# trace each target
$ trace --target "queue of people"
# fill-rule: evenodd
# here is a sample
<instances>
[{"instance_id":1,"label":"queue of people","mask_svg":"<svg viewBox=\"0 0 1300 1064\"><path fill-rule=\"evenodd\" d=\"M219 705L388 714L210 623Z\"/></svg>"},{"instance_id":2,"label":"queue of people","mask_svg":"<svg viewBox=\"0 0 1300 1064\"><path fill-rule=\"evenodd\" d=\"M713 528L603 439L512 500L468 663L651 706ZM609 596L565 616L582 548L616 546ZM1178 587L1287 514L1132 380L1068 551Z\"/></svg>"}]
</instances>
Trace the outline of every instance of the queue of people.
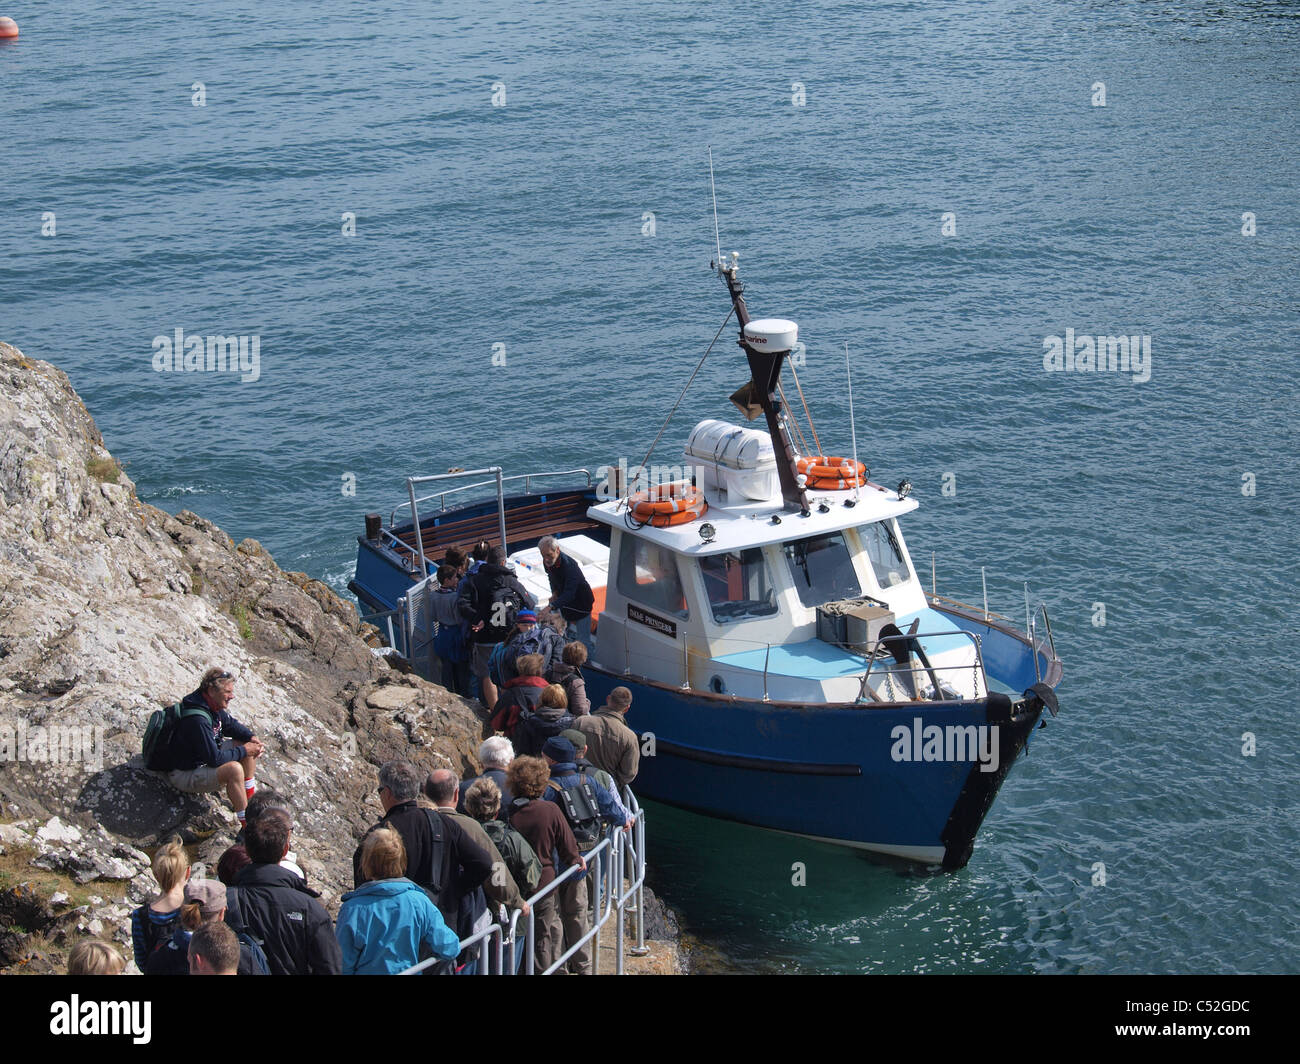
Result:
<instances>
[{"instance_id":1,"label":"queue of people","mask_svg":"<svg viewBox=\"0 0 1300 1064\"><path fill-rule=\"evenodd\" d=\"M481 775L463 782L448 768L425 773L407 760L388 761L379 769L377 794L384 814L362 837L353 856L354 889L345 894L336 920L331 920L292 852L293 809L285 797L257 786L254 770L265 749L251 728L230 713L236 677L220 667L206 670L196 690L153 720L146 738L146 763L185 793L225 792L241 826L238 836L217 862L217 879L192 878L188 857L178 837L157 848L151 862L159 894L130 914L135 967L147 974L393 974L430 959L429 973L475 973L477 950L460 951L459 943L492 925L530 917L530 899L575 864L581 871L535 905L535 968L541 972L590 931L600 900L604 864L588 869L587 858L608 831L631 830L633 819L619 795L637 774L639 748L625 720L632 694L620 686L593 712L581 670L589 654L593 597L579 566L548 535L538 544L552 588L551 607L540 612L498 548L481 542L468 551L449 550L437 571L433 605L444 686L469 695L472 675L495 733L480 745ZM112 944L88 938L74 947L69 972L117 975L126 963ZM593 971L589 942L571 956L567 970L578 975ZM525 938L521 924L508 967L522 971Z\"/></svg>"}]
</instances>

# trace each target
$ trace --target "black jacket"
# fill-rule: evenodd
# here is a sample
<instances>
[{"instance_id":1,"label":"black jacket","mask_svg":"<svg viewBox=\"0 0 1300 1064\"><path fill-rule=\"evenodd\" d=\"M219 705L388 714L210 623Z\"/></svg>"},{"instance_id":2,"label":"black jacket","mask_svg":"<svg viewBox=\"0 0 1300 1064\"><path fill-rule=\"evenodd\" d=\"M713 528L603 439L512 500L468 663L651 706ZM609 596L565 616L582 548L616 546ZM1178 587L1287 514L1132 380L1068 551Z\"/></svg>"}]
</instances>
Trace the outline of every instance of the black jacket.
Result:
<instances>
[{"instance_id":1,"label":"black jacket","mask_svg":"<svg viewBox=\"0 0 1300 1064\"><path fill-rule=\"evenodd\" d=\"M449 927L464 936L462 900L471 895L492 874L492 857L471 839L453 818L441 816L437 811L421 807L413 800L393 807L370 831L386 825L393 827L402 836L407 855L406 877L430 893ZM354 885L358 887L367 881L361 870L361 844L353 855ZM440 824L443 841L440 854L436 855L432 823ZM435 855L439 866L434 868Z\"/></svg>"},{"instance_id":2,"label":"black jacket","mask_svg":"<svg viewBox=\"0 0 1300 1064\"><path fill-rule=\"evenodd\" d=\"M329 915L317 899L319 895L292 872L276 864L254 864L243 868L235 882L240 889L240 906L247 933L261 944L272 974L340 974L342 966L341 952Z\"/></svg>"},{"instance_id":3,"label":"black jacket","mask_svg":"<svg viewBox=\"0 0 1300 1064\"><path fill-rule=\"evenodd\" d=\"M550 605L552 609L558 609L566 621L577 621L590 614L594 606L594 594L577 561L560 551L556 566L545 569L551 590Z\"/></svg>"},{"instance_id":4,"label":"black jacket","mask_svg":"<svg viewBox=\"0 0 1300 1064\"><path fill-rule=\"evenodd\" d=\"M523 709L512 741L517 755L541 756L543 746L548 739L559 735L562 731L575 727L575 717L563 709L556 707L544 707L539 705L536 709Z\"/></svg>"},{"instance_id":5,"label":"black jacket","mask_svg":"<svg viewBox=\"0 0 1300 1064\"><path fill-rule=\"evenodd\" d=\"M206 715L196 714L184 717L169 736L164 750L159 755L160 771L189 770L203 765L217 766L227 761L244 759L245 751L242 745L227 751L220 750L220 740L223 735L232 738L241 744L252 738L253 731L225 712L216 712L211 709L199 690L185 696L181 703L183 709L201 708Z\"/></svg>"},{"instance_id":6,"label":"black jacket","mask_svg":"<svg viewBox=\"0 0 1300 1064\"><path fill-rule=\"evenodd\" d=\"M522 606L533 607L536 601L514 575L513 569L484 562L470 580L466 592L459 601L459 611L471 627L481 621L485 625L482 629L471 633L472 642L484 644L496 644L506 640L513 629L513 624L493 625L493 602L499 592L512 591ZM508 620L512 618L498 618Z\"/></svg>"}]
</instances>

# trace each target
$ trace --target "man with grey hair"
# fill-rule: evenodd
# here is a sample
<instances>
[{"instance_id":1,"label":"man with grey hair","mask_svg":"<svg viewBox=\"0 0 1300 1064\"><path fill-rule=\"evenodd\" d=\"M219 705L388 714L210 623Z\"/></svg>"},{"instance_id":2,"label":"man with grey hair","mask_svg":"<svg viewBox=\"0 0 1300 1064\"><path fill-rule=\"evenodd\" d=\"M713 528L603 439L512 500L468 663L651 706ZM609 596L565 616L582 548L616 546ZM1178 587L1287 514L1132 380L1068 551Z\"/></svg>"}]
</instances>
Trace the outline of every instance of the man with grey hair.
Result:
<instances>
[{"instance_id":1,"label":"man with grey hair","mask_svg":"<svg viewBox=\"0 0 1300 1064\"><path fill-rule=\"evenodd\" d=\"M401 835L407 854L406 877L430 892L448 925L464 939L467 933L460 918L462 900L483 884L492 873L493 858L467 834L460 824L417 802L426 774L407 760L387 761L379 770L379 798L385 814L370 830L389 825ZM366 880L361 868L362 837L353 857L354 885L359 888Z\"/></svg>"},{"instance_id":2,"label":"man with grey hair","mask_svg":"<svg viewBox=\"0 0 1300 1064\"><path fill-rule=\"evenodd\" d=\"M590 653L594 652L591 633L591 616L595 603L594 594L579 565L575 560L561 551L554 536L542 537L538 545L550 586L551 596L544 621L558 616L564 626L560 629L566 641L581 641Z\"/></svg>"},{"instance_id":3,"label":"man with grey hair","mask_svg":"<svg viewBox=\"0 0 1300 1064\"><path fill-rule=\"evenodd\" d=\"M611 691L603 705L590 714L576 719L574 727L586 734L588 741L588 759L593 765L610 773L620 787L630 786L638 773L640 752L636 733L628 726L625 719L632 702L632 694L628 688L619 685Z\"/></svg>"},{"instance_id":4,"label":"man with grey hair","mask_svg":"<svg viewBox=\"0 0 1300 1064\"><path fill-rule=\"evenodd\" d=\"M481 932L493 918L503 915L496 911L498 906L520 910L524 918L528 917L529 905L521 895L504 859L479 822L467 814L457 812L454 804L460 791L460 781L455 772L448 769L436 769L428 775L424 788L425 794L435 805L445 821L455 821L477 845L489 853L492 860L492 874L482 885L482 890L489 904L483 907L486 919L480 918L478 906L474 905L475 922L472 933ZM507 913L502 921L507 927L509 920Z\"/></svg>"},{"instance_id":5,"label":"man with grey hair","mask_svg":"<svg viewBox=\"0 0 1300 1064\"><path fill-rule=\"evenodd\" d=\"M512 797L506 785L506 771L516 755L511 740L503 736L491 736L481 744L478 752L479 760L484 766L483 771L479 776L467 779L461 783L456 811L462 813L467 813L464 803L469 787L478 779L490 779L495 783L502 797L501 804L503 809L508 807Z\"/></svg>"}]
</instances>

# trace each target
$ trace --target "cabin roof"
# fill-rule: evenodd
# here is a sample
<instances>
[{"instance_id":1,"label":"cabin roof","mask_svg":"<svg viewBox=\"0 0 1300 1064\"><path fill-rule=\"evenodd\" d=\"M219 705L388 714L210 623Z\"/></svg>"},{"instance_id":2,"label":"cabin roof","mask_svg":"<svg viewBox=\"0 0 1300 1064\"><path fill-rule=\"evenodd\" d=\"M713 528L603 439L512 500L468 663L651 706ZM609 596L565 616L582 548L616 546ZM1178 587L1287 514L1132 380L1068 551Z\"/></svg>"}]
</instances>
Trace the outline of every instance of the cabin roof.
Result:
<instances>
[{"instance_id":1,"label":"cabin roof","mask_svg":"<svg viewBox=\"0 0 1300 1064\"><path fill-rule=\"evenodd\" d=\"M812 511L808 517L786 511L780 502L772 500L741 506L710 506L701 519L666 528L647 525L632 529L626 522L628 511L624 500L614 500L591 507L587 512L590 518L686 555L701 556L736 551L746 548L804 538L859 526L898 516L916 509L919 503L912 497L900 500L894 490L869 484L860 490L855 506L845 507L845 502L854 500L853 490L809 492ZM707 544L700 538L699 529L706 522L714 526L718 535ZM824 502L829 508L828 512L819 512L819 504ZM771 517L780 516L780 523L772 524Z\"/></svg>"}]
</instances>

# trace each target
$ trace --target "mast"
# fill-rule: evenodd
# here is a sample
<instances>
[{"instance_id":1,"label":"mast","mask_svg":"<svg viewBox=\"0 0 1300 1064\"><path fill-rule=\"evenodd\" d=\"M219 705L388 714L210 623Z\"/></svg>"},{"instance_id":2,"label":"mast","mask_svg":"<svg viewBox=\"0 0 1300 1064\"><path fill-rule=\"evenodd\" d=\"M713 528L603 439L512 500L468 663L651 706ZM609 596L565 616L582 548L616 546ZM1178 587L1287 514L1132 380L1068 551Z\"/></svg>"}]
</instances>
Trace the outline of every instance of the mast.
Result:
<instances>
[{"instance_id":1,"label":"mast","mask_svg":"<svg viewBox=\"0 0 1300 1064\"><path fill-rule=\"evenodd\" d=\"M744 300L742 283L738 279L738 253L732 252L729 262L718 261L717 267L726 282L740 329L738 344L746 353L751 373L751 381L741 392L748 391L748 403L759 406L763 411L772 443L785 510L806 516L811 512L806 490L801 484L795 467L795 451L786 427L786 419L777 388L787 351L759 351L746 342L745 328L751 320Z\"/></svg>"}]
</instances>

